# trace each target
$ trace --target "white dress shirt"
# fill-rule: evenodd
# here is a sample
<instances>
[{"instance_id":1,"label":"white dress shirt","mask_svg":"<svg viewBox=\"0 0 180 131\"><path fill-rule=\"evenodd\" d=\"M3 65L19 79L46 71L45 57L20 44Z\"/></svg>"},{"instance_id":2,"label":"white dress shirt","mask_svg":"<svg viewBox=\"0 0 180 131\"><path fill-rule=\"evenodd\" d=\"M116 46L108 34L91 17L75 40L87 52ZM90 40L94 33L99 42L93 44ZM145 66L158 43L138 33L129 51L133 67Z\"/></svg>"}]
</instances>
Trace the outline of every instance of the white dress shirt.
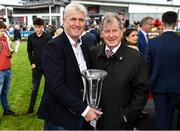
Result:
<instances>
[{"instance_id":1,"label":"white dress shirt","mask_svg":"<svg viewBox=\"0 0 180 131\"><path fill-rule=\"evenodd\" d=\"M66 34L70 42L74 53L79 67L80 71L81 72L88 69L87 68L86 62L84 58L84 55L83 55L81 47L82 43L81 38L77 43L69 36L67 35L69 34ZM84 118L88 112L90 108L90 106L87 106L83 113L81 114Z\"/></svg>"}]
</instances>

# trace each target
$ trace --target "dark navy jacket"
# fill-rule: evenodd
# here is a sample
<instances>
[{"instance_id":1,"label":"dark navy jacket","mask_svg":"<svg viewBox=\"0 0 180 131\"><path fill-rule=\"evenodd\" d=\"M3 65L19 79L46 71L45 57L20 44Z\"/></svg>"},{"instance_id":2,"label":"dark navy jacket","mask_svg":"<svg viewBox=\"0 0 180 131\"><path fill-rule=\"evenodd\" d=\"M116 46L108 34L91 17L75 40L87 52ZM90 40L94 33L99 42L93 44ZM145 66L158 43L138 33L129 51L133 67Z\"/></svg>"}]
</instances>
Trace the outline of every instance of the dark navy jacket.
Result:
<instances>
[{"instance_id":1,"label":"dark navy jacket","mask_svg":"<svg viewBox=\"0 0 180 131\"><path fill-rule=\"evenodd\" d=\"M147 64L148 64L151 77L152 85L152 91L158 93L180 93L180 36L171 31L167 31L169 32L165 32L161 35L149 41L146 51L145 59L146 59Z\"/></svg>"},{"instance_id":2,"label":"dark navy jacket","mask_svg":"<svg viewBox=\"0 0 180 131\"><path fill-rule=\"evenodd\" d=\"M145 50L147 46L147 42L145 37L141 31L139 31L138 34L138 47L140 52L144 55L145 54Z\"/></svg>"}]
</instances>

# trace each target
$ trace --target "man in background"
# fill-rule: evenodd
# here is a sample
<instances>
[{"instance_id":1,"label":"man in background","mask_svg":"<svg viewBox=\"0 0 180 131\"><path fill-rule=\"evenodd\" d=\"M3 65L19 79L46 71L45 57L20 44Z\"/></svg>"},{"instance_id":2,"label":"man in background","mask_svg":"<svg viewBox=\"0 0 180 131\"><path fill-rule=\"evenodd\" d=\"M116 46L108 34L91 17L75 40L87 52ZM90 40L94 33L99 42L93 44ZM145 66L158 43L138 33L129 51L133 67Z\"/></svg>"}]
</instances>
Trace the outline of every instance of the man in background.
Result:
<instances>
[{"instance_id":1,"label":"man in background","mask_svg":"<svg viewBox=\"0 0 180 131\"><path fill-rule=\"evenodd\" d=\"M141 20L139 25L140 25L139 31L138 34L138 46L139 50L143 55L145 54L145 50L147 46L148 40L149 42L148 33L152 31L151 30L154 24L153 23L153 18L148 16L146 17L145 17Z\"/></svg>"},{"instance_id":2,"label":"man in background","mask_svg":"<svg viewBox=\"0 0 180 131\"><path fill-rule=\"evenodd\" d=\"M180 95L180 61L179 63L180 57L180 36L179 36L173 31L176 25L178 14L172 11L168 11L163 14L162 17L163 29L163 33L159 36L156 37L149 41L146 52L145 58L148 65L151 78L151 90L154 98L155 110L156 125L156 129L160 130L167 130L171 129L174 111L178 100L178 98Z\"/></svg>"},{"instance_id":3,"label":"man in background","mask_svg":"<svg viewBox=\"0 0 180 131\"><path fill-rule=\"evenodd\" d=\"M41 79L43 74L43 71L41 67L41 58L43 51L43 49L47 43L52 37L48 34L43 31L44 29L44 21L40 18L36 18L33 23L35 31L35 32L28 36L27 49L28 56L32 69L32 90L31 97L28 109L26 113L27 114L33 113L34 112L34 108L38 92L40 84Z\"/></svg>"},{"instance_id":4,"label":"man in background","mask_svg":"<svg viewBox=\"0 0 180 131\"><path fill-rule=\"evenodd\" d=\"M14 40L16 45L15 48L15 53L17 53L20 45L21 36L20 29L19 25L15 25L14 34Z\"/></svg>"}]
</instances>

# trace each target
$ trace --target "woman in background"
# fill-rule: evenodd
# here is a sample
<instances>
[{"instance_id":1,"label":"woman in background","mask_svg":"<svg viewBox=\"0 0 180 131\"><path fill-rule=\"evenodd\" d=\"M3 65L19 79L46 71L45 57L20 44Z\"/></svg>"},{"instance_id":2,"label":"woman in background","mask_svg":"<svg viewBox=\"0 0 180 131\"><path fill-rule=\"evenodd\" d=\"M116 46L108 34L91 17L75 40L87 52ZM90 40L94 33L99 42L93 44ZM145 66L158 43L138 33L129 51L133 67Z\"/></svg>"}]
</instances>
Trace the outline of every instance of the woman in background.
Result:
<instances>
[{"instance_id":1,"label":"woman in background","mask_svg":"<svg viewBox=\"0 0 180 131\"><path fill-rule=\"evenodd\" d=\"M137 48L138 36L138 31L136 29L132 28L130 29L126 29L126 30L123 34L122 43L124 43L128 45L130 47L135 49L139 51L138 46Z\"/></svg>"}]
</instances>

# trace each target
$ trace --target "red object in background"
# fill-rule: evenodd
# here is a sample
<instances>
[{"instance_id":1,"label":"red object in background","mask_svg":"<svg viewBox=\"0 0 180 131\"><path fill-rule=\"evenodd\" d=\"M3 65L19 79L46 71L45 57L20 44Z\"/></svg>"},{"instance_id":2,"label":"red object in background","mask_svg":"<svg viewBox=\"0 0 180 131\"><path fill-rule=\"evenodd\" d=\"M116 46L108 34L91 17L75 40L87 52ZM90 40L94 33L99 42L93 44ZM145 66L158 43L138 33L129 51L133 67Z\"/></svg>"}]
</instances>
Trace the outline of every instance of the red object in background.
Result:
<instances>
[{"instance_id":1,"label":"red object in background","mask_svg":"<svg viewBox=\"0 0 180 131\"><path fill-rule=\"evenodd\" d=\"M89 6L88 9L88 13L91 14L98 14L99 12L99 6L93 5L94 6Z\"/></svg>"},{"instance_id":2,"label":"red object in background","mask_svg":"<svg viewBox=\"0 0 180 131\"><path fill-rule=\"evenodd\" d=\"M148 100L152 100L153 98L152 93L151 95L151 91L149 91L149 93Z\"/></svg>"},{"instance_id":3,"label":"red object in background","mask_svg":"<svg viewBox=\"0 0 180 131\"><path fill-rule=\"evenodd\" d=\"M24 17L19 17L18 20L19 18L19 22L24 22Z\"/></svg>"},{"instance_id":4,"label":"red object in background","mask_svg":"<svg viewBox=\"0 0 180 131\"><path fill-rule=\"evenodd\" d=\"M154 25L155 27L159 27L161 25L161 21L157 18L156 20L155 18Z\"/></svg>"}]
</instances>

